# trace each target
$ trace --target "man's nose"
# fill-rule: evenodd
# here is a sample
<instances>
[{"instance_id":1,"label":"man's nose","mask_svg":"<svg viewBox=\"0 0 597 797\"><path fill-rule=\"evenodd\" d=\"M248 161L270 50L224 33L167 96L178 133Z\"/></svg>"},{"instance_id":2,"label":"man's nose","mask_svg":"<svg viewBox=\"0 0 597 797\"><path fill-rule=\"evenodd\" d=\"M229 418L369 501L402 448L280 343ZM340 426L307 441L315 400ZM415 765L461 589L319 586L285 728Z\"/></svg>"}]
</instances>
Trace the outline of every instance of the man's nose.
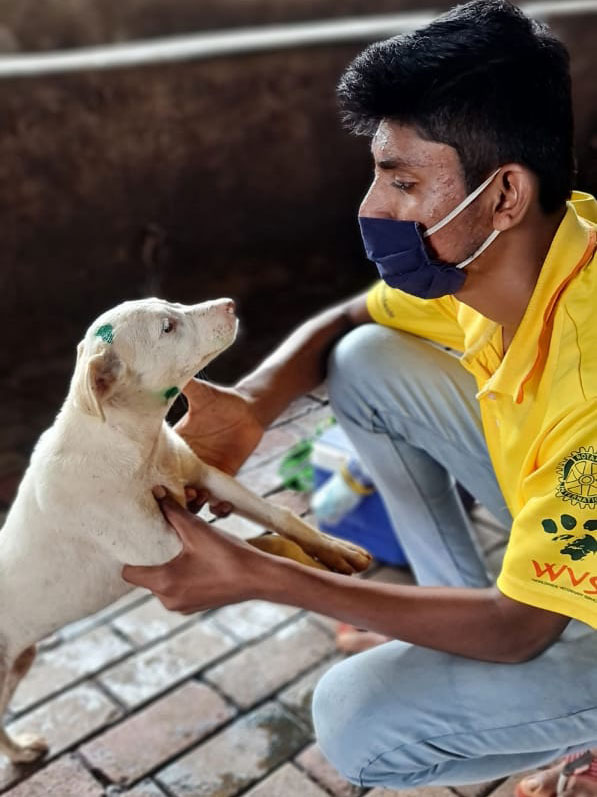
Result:
<instances>
[{"instance_id":1,"label":"man's nose","mask_svg":"<svg viewBox=\"0 0 597 797\"><path fill-rule=\"evenodd\" d=\"M375 181L374 181L362 201L359 208L359 216L374 218L390 218L391 214L386 207L381 194L377 186Z\"/></svg>"}]
</instances>

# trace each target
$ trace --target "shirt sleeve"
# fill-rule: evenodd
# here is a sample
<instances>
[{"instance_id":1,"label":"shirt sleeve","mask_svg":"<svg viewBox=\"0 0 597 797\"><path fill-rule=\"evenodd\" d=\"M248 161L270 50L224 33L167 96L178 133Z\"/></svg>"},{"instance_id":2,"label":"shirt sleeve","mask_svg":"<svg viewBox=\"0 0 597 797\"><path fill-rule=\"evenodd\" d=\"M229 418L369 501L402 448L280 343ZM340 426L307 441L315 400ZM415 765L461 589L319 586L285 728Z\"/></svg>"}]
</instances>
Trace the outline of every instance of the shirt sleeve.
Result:
<instances>
[{"instance_id":1,"label":"shirt sleeve","mask_svg":"<svg viewBox=\"0 0 597 797\"><path fill-rule=\"evenodd\" d=\"M597 629L597 407L594 400L570 412L546 436L537 450L536 466L523 482L524 504L514 519L510 537L497 585L502 593L516 600L574 618Z\"/></svg>"},{"instance_id":2,"label":"shirt sleeve","mask_svg":"<svg viewBox=\"0 0 597 797\"><path fill-rule=\"evenodd\" d=\"M379 281L372 287L367 296L367 309L373 320L380 324L402 330L436 342L458 351L464 351L464 333L457 320L455 299L450 295L436 299L423 299L390 287L383 281Z\"/></svg>"}]
</instances>

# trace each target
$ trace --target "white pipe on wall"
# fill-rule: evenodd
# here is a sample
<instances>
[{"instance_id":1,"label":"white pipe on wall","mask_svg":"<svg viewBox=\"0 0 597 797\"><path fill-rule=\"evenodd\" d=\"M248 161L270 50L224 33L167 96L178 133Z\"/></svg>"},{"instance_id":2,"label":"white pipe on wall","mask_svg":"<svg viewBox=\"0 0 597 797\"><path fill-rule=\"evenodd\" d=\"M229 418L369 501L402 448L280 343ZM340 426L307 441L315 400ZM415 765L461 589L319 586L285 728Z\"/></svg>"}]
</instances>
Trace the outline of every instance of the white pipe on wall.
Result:
<instances>
[{"instance_id":1,"label":"white pipe on wall","mask_svg":"<svg viewBox=\"0 0 597 797\"><path fill-rule=\"evenodd\" d=\"M8 78L94 70L103 70L187 60L193 60L291 48L377 40L413 30L430 22L440 13L429 10L425 12L406 12L398 14L340 18L338 19L233 29L160 38L36 54L12 54L0 57L0 78ZM597 13L597 0L547 0L521 4L521 9L530 16L539 18L590 13Z\"/></svg>"}]
</instances>

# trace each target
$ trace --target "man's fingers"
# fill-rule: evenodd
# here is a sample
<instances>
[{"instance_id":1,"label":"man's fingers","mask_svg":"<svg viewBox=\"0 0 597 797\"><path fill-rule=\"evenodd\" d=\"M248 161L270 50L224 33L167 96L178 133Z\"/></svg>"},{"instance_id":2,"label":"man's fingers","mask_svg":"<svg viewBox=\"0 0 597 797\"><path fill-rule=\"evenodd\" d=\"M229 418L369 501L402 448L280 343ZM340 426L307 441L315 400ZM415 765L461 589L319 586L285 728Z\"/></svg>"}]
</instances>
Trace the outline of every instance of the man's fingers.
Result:
<instances>
[{"instance_id":1,"label":"man's fingers","mask_svg":"<svg viewBox=\"0 0 597 797\"><path fill-rule=\"evenodd\" d=\"M233 510L233 506L230 502L225 501L211 504L210 504L209 508L213 515L221 518L225 518L231 514Z\"/></svg>"},{"instance_id":2,"label":"man's fingers","mask_svg":"<svg viewBox=\"0 0 597 797\"><path fill-rule=\"evenodd\" d=\"M153 488L152 493L156 499L165 518L168 522L175 530L183 543L187 538L192 539L194 531L196 530L197 526L209 528L208 524L195 515L190 512L171 497L167 490L160 485Z\"/></svg>"},{"instance_id":3,"label":"man's fingers","mask_svg":"<svg viewBox=\"0 0 597 797\"><path fill-rule=\"evenodd\" d=\"M169 491L163 485L157 485L152 488L152 492L164 514L168 514L175 515L177 512L186 517L187 512L177 501L173 499Z\"/></svg>"},{"instance_id":4,"label":"man's fingers","mask_svg":"<svg viewBox=\"0 0 597 797\"><path fill-rule=\"evenodd\" d=\"M191 502L202 505L209 499L209 494L207 490L194 488L195 487L185 487L185 496L188 503L192 503Z\"/></svg>"},{"instance_id":5,"label":"man's fingers","mask_svg":"<svg viewBox=\"0 0 597 797\"><path fill-rule=\"evenodd\" d=\"M195 515L203 505L210 497L208 491L191 487L185 487L185 497L187 505L186 509ZM178 502L174 501L166 489L161 486L157 486L153 488L153 494L164 509L166 506L178 509L183 509ZM215 501L209 503L209 508L213 515L222 518L229 516L234 510L233 505L227 501ZM177 527L176 522L171 524Z\"/></svg>"},{"instance_id":6,"label":"man's fingers","mask_svg":"<svg viewBox=\"0 0 597 797\"><path fill-rule=\"evenodd\" d=\"M185 496L187 508L191 513L196 514L199 512L209 497L208 491L200 490L190 487L185 487Z\"/></svg>"}]
</instances>

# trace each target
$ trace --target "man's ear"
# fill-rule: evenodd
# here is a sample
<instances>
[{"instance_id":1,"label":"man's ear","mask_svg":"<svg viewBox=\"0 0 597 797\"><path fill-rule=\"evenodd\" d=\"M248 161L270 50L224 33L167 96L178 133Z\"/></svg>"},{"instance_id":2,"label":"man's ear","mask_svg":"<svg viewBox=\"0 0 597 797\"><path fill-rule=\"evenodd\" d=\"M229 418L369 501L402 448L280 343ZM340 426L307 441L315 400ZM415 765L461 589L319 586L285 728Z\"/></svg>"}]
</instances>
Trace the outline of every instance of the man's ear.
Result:
<instances>
[{"instance_id":1,"label":"man's ear","mask_svg":"<svg viewBox=\"0 0 597 797\"><path fill-rule=\"evenodd\" d=\"M103 409L103 405L114 393L118 384L121 380L124 370L124 365L112 349L106 348L105 350L91 356L86 363L82 363L76 387L76 394L77 400L82 409L89 414L98 416L105 422L105 415ZM78 359L82 353L78 351Z\"/></svg>"},{"instance_id":2,"label":"man's ear","mask_svg":"<svg viewBox=\"0 0 597 797\"><path fill-rule=\"evenodd\" d=\"M520 224L525 217L534 199L538 200L539 185L537 177L526 167L515 163L503 165L496 181L500 192L496 205L493 219L494 229L505 231Z\"/></svg>"}]
</instances>

